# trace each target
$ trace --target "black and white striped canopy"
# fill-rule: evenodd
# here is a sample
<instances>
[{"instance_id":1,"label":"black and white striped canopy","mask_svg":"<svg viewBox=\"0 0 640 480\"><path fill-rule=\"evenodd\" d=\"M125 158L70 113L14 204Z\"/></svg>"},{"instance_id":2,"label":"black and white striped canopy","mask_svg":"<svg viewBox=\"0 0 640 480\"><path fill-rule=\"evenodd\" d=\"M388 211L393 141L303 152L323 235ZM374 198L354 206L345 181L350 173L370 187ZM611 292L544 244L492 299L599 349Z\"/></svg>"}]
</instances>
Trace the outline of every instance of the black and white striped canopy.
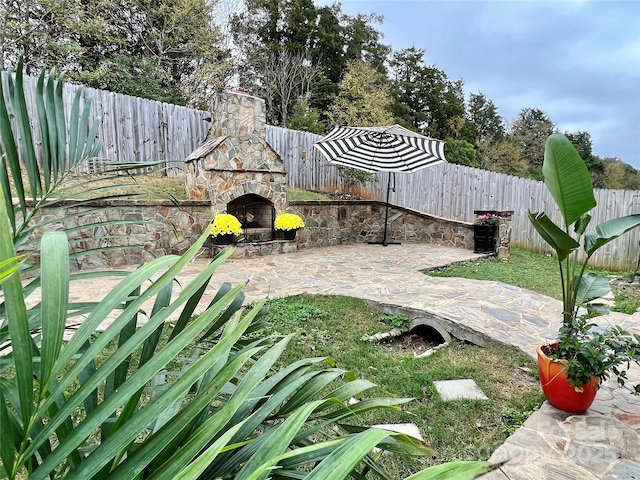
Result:
<instances>
[{"instance_id":1,"label":"black and white striped canopy","mask_svg":"<svg viewBox=\"0 0 640 480\"><path fill-rule=\"evenodd\" d=\"M390 172L413 172L431 166L446 162L444 154L444 142L418 134L396 124L391 126L371 127L337 127L314 145L324 156L331 163L347 167L373 172L385 171Z\"/></svg>"}]
</instances>

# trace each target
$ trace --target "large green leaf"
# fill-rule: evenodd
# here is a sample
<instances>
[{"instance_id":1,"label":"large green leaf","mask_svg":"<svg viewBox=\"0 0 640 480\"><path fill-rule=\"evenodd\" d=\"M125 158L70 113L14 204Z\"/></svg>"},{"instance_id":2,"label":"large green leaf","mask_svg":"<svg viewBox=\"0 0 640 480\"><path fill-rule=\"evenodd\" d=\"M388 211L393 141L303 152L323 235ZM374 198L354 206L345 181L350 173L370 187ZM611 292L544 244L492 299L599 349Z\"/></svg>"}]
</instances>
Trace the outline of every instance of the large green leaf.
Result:
<instances>
[{"instance_id":1,"label":"large green leaf","mask_svg":"<svg viewBox=\"0 0 640 480\"><path fill-rule=\"evenodd\" d=\"M547 188L553 197L560 210L565 222L566 229L596 205L591 179L585 164L569 140L563 134L555 133L547 139L542 170Z\"/></svg>"},{"instance_id":2,"label":"large green leaf","mask_svg":"<svg viewBox=\"0 0 640 480\"><path fill-rule=\"evenodd\" d=\"M604 222L596 227L595 231L585 233L585 252L590 256L601 247L606 244L640 225L640 214L633 214Z\"/></svg>"},{"instance_id":3,"label":"large green leaf","mask_svg":"<svg viewBox=\"0 0 640 480\"><path fill-rule=\"evenodd\" d=\"M373 448L390 435L393 435L393 432L373 428L349 438L347 441L338 447L323 460L310 474L306 476L306 480L325 480L331 478L339 479L344 478L361 462L362 458L370 452Z\"/></svg>"},{"instance_id":4,"label":"large green leaf","mask_svg":"<svg viewBox=\"0 0 640 480\"><path fill-rule=\"evenodd\" d=\"M67 478L72 479L79 479L90 478L124 446L140 435L147 425L177 398L184 397L189 389L206 370L210 362L223 352L229 349L236 339L241 335L250 321L237 326L235 338L229 337L228 343L222 343L208 352L191 368L171 385L164 394L157 397L117 431L114 435L100 445L83 464L81 469L75 471ZM164 428L165 432L178 432L189 421L184 415L176 415L176 421ZM253 351L238 360L226 373L229 379L235 374L255 351ZM137 455L139 469L152 461L154 456L146 451L147 455ZM207 398L211 401L216 390L212 390ZM124 478L119 475L115 478Z\"/></svg>"},{"instance_id":5,"label":"large green leaf","mask_svg":"<svg viewBox=\"0 0 640 480\"><path fill-rule=\"evenodd\" d=\"M257 480L264 480L268 474L268 470L265 469L261 475L256 476L251 474L261 467L265 463L271 464L274 458L281 455L289 446L289 445L309 416L324 401L320 400L307 403L301 406L281 424L271 430L271 440L268 442L263 442L259 449L251 457L244 465L235 477L235 480L246 480L250 477Z\"/></svg>"},{"instance_id":6,"label":"large green leaf","mask_svg":"<svg viewBox=\"0 0 640 480\"><path fill-rule=\"evenodd\" d=\"M121 387L117 393L106 399L88 416L78 426L70 436L67 442L58 446L55 450L32 475L33 479L43 479L48 475L48 471L52 468L75 448L114 411L121 405L125 404L128 398L149 381L153 375L169 361L175 357L202 329L217 313L215 309L211 310L197 318L189 327L172 342L168 344L149 361L132 375ZM91 464L107 457L112 458L130 439L123 440L118 444L114 444L118 438L128 435L133 435L132 430L146 427L152 419L146 417L152 413L158 414L170 403L174 402L175 396L169 395L162 396L146 414L134 418L142 423L142 427L136 422L131 421L121 428L104 445L110 444L103 451L102 457L95 457ZM189 377L181 377L173 387L172 394L186 393L193 382ZM86 388L85 384L73 397L80 396L79 402L85 393L80 390L93 390L93 385ZM120 358L116 359L112 355L106 363L120 364ZM51 419L52 425L58 424L60 416ZM215 356L217 350L211 350L207 355ZM230 301L235 292L231 292L226 302ZM128 355L129 351L125 351L120 357ZM134 340L133 343L141 344L140 340ZM104 364L107 371L112 369ZM101 372L99 368L96 377ZM100 463L99 468L105 463ZM193 374L198 373L195 369Z\"/></svg>"},{"instance_id":7,"label":"large green leaf","mask_svg":"<svg viewBox=\"0 0 640 480\"><path fill-rule=\"evenodd\" d=\"M0 262L0 284L2 284L5 279L19 270L21 262L28 256L25 254L9 258Z\"/></svg>"},{"instance_id":8,"label":"large green leaf","mask_svg":"<svg viewBox=\"0 0 640 480\"><path fill-rule=\"evenodd\" d=\"M602 276L589 273L584 273L581 278L577 275L574 279L574 284L578 283L576 294L576 305L581 305L592 300L606 296L611 290L609 282Z\"/></svg>"},{"instance_id":9,"label":"large green leaf","mask_svg":"<svg viewBox=\"0 0 640 480\"><path fill-rule=\"evenodd\" d=\"M55 363L62 347L64 330L66 325L69 295L69 260L67 236L62 232L46 232L42 240L42 255L47 261L43 263L41 276L42 292L42 338L40 374L41 388L48 388Z\"/></svg>"},{"instance_id":10,"label":"large green leaf","mask_svg":"<svg viewBox=\"0 0 640 480\"><path fill-rule=\"evenodd\" d=\"M20 414L23 427L29 425L33 409L33 349L29 321L20 277L16 275L10 275L3 281L2 292L4 296L4 308L8 325L8 330L11 337L12 357L14 364L19 396L19 402L13 406ZM4 202L0 202L0 262L9 260L16 257L11 238L8 217ZM0 184L0 194L4 193Z\"/></svg>"},{"instance_id":11,"label":"large green leaf","mask_svg":"<svg viewBox=\"0 0 640 480\"><path fill-rule=\"evenodd\" d=\"M20 150L21 160L25 167L28 174L28 179L33 198L37 198L42 192L40 172L34 145L32 131L28 115L24 88L22 64L19 64L15 75L15 86L9 76L9 83L11 92L13 111L15 117L15 121L17 137L20 138Z\"/></svg>"},{"instance_id":12,"label":"large green leaf","mask_svg":"<svg viewBox=\"0 0 640 480\"><path fill-rule=\"evenodd\" d=\"M101 302L88 318L84 321L60 355L55 368L64 371L76 352L83 348L84 344L95 329L117 305L127 298L132 288L149 278L149 272L155 270L156 266L162 267L173 260L175 264L156 281L109 326L83 355L77 358L73 366L60 381L57 390L39 406L39 415L43 416L51 402L61 394L106 344L128 321L148 296L161 291L166 283L171 281L175 275L195 253L205 239L203 235L189 251L191 255L176 260L169 257L161 257L133 272ZM165 321L172 312L200 287L200 282L207 280L219 263L214 261L189 284L184 289L173 304L173 308L165 308L147 322L130 338L128 342L115 352L95 374L77 390L73 398L63 407L55 418L51 418L44 431L33 438L33 444L26 450L29 452L46 439L52 430L67 416L73 411L74 406L80 403L123 361L154 332L158 325ZM101 405L99 414L95 412L83 424L88 431L97 427L95 421L104 421L109 415L108 404L122 404L125 397L116 396L105 400ZM137 372L137 391L154 373L148 364ZM180 345L176 344L162 350L161 354L154 358L155 367ZM72 434L76 443L84 437L81 430ZM210 315L217 315L224 306L222 302L216 309L211 309ZM223 300L229 302L237 293L237 289ZM62 445L55 450L66 451ZM201 319L206 326L206 316ZM180 342L189 342L187 338ZM134 392L128 391L129 396ZM130 315L125 314L130 310Z\"/></svg>"},{"instance_id":13,"label":"large green leaf","mask_svg":"<svg viewBox=\"0 0 640 480\"><path fill-rule=\"evenodd\" d=\"M563 260L576 249L580 246L578 242L552 222L545 212L535 213L529 212L529 218L532 224L541 236L556 252L559 260Z\"/></svg>"},{"instance_id":14,"label":"large green leaf","mask_svg":"<svg viewBox=\"0 0 640 480\"><path fill-rule=\"evenodd\" d=\"M0 80L0 153L2 153L2 172L3 200L5 204L5 214L9 218L12 229L14 229L17 223L12 201L12 194L8 187L8 169L11 174L15 188L15 195L18 199L20 211L23 218L27 216L27 206L24 187L21 174L21 167L16 136L13 131L5 99L9 95L5 94L3 78L11 79L11 73L3 71Z\"/></svg>"},{"instance_id":15,"label":"large green leaf","mask_svg":"<svg viewBox=\"0 0 640 480\"><path fill-rule=\"evenodd\" d=\"M242 422L231 427L218 439L214 442L192 462L179 472L175 471L174 464L167 465L167 470L160 471L156 474L152 474L148 480L174 480L178 478L181 480L195 480L199 478L202 473L215 459L220 452L226 447L230 439L244 423ZM178 456L184 455L185 451L191 451L189 444L198 440L198 437L192 437L189 443L180 451ZM206 435L206 430L199 432L200 436ZM176 459L175 465L180 465L179 459Z\"/></svg>"}]
</instances>

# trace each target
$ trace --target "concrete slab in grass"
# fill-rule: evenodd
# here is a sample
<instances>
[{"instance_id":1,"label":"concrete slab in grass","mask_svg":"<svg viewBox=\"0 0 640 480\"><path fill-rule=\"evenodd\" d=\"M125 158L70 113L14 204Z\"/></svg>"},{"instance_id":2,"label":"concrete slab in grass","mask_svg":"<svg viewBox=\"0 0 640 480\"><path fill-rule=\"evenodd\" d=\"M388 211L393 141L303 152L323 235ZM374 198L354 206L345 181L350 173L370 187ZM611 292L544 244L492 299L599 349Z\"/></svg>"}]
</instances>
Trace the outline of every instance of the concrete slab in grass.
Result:
<instances>
[{"instance_id":1,"label":"concrete slab in grass","mask_svg":"<svg viewBox=\"0 0 640 480\"><path fill-rule=\"evenodd\" d=\"M373 425L373 427L391 431L394 432L405 434L411 437L416 438L423 442L424 440L419 429L417 425L413 423L404 423L400 424L381 424ZM372 450L376 453L382 451L376 447Z\"/></svg>"},{"instance_id":2,"label":"concrete slab in grass","mask_svg":"<svg viewBox=\"0 0 640 480\"><path fill-rule=\"evenodd\" d=\"M373 425L373 427L388 430L399 433L405 434L414 438L416 438L424 442L424 438L423 438L419 429L417 425L413 423L403 423L401 424L381 424Z\"/></svg>"},{"instance_id":3,"label":"concrete slab in grass","mask_svg":"<svg viewBox=\"0 0 640 480\"><path fill-rule=\"evenodd\" d=\"M466 399L488 400L487 396L482 392L473 379L458 379L456 380L434 381L434 384L438 393L444 401Z\"/></svg>"}]
</instances>

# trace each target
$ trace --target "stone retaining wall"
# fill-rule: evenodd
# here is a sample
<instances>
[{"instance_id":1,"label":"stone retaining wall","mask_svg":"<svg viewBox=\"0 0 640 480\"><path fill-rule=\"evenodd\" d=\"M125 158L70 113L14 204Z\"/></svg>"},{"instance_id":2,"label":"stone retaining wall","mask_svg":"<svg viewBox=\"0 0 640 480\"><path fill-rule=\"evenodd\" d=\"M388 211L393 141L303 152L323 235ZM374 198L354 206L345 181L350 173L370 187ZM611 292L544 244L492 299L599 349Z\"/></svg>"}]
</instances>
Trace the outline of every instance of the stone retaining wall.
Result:
<instances>
[{"instance_id":1,"label":"stone retaining wall","mask_svg":"<svg viewBox=\"0 0 640 480\"><path fill-rule=\"evenodd\" d=\"M190 201L182 201L179 206L169 201L111 200L92 203L89 207L76 207L71 205L73 201L65 202L69 207L50 210L43 209L42 223L46 223L45 227L36 229L35 234L40 236L44 230L78 229L69 233L71 251L120 246L130 246L134 248L114 248L90 255L85 255L72 259L72 269L119 268L141 264L157 256L184 253L201 234L212 218L210 202ZM139 223L96 227L89 225L107 220L132 220ZM88 210L95 211L90 215L81 215Z\"/></svg>"},{"instance_id":2,"label":"stone retaining wall","mask_svg":"<svg viewBox=\"0 0 640 480\"><path fill-rule=\"evenodd\" d=\"M83 209L72 206L45 212L46 230L80 227L69 236L72 250L109 247L116 245L133 247L124 249L112 249L74 259L73 269L87 269L103 267L118 268L141 264L156 256L168 254L182 254L203 232L213 216L213 208L210 202L196 201L183 201L179 206L167 201L138 201L113 200L94 203L90 208L100 210L93 215L78 215ZM300 214L307 226L297 232L296 249L379 241L383 239L385 204L375 201L306 201L287 203L287 212ZM473 230L471 224L444 219L397 207L390 207L387 240L405 243L428 243L473 249ZM118 220L135 220L138 225L115 225L108 227L82 227L105 219ZM294 251L290 246L285 249L279 248L274 253ZM257 255L265 254L263 248L253 248ZM43 229L38 229L35 234L41 234Z\"/></svg>"},{"instance_id":3,"label":"stone retaining wall","mask_svg":"<svg viewBox=\"0 0 640 480\"><path fill-rule=\"evenodd\" d=\"M309 248L344 244L378 242L383 241L385 212L385 203L367 200L351 201L307 201L289 202L287 211L301 216L307 226L298 232L298 248ZM426 243L471 249L473 249L473 229L471 224L435 217L401 207L390 206L388 215L387 242L416 243Z\"/></svg>"}]
</instances>

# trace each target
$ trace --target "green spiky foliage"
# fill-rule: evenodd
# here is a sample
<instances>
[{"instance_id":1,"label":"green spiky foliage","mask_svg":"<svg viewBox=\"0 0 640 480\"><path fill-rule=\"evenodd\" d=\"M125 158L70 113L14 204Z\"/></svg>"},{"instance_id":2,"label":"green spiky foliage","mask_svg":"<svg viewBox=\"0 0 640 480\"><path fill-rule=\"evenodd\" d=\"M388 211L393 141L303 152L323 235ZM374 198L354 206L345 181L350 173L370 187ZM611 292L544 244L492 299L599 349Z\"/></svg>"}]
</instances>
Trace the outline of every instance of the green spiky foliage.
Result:
<instances>
[{"instance_id":1,"label":"green spiky foliage","mask_svg":"<svg viewBox=\"0 0 640 480\"><path fill-rule=\"evenodd\" d=\"M606 309L589 306L588 303L609 293L611 287L605 278L585 271L588 261L598 249L636 227L640 226L640 214L629 215L607 221L588 231L591 218L588 212L596 206L593 186L585 164L570 141L563 134L555 133L547 139L542 170L545 183L560 211L563 222L561 226L556 225L545 212L529 213L530 221L541 236L554 250L558 261L562 287L563 317L556 353L557 358L566 361L568 379L578 389L594 375L604 381L611 373L618 375L618 382L624 387L626 377L624 366L628 368L631 361L640 362L640 336L631 334L617 326L607 330L595 330L595 324L579 314L580 307L596 308L599 313L605 313ZM636 393L640 393L640 386L635 386Z\"/></svg>"},{"instance_id":2,"label":"green spiky foliage","mask_svg":"<svg viewBox=\"0 0 640 480\"><path fill-rule=\"evenodd\" d=\"M65 231L48 231L34 240L31 235L42 223L37 210L46 204L64 176L87 155L70 155L68 151L95 153L97 141L91 131L82 142L73 141L85 127L72 128L66 145L46 149L38 163L23 113L16 116L19 131L10 128L4 96L0 96L0 127L2 135L0 205L0 423L2 431L0 478L137 479L299 479L388 478L372 452L374 447L407 455L431 455L434 451L417 440L384 430L363 428L359 420L363 413L382 408L398 409L410 399L362 396L375 385L336 367L329 358L307 358L281 368L277 363L290 338L271 339L259 335L262 304L243 312L243 286L222 285L210 302L203 299L216 269L232 253L227 249L190 281L181 283L179 292L173 292L176 276L196 255L208 236L206 231L183 256L170 255L154 259L126 275L103 299L85 304L69 301L73 278L69 270L69 243ZM43 260L36 278L25 284L19 274L17 249L30 242L37 243ZM457 469L454 478L470 478L492 467L486 462L469 462ZM20 74L8 81L12 107L23 105ZM63 142L63 116L47 117L47 130ZM62 90L50 76L51 87L39 90L44 106ZM24 168L36 198L31 208L21 188ZM18 193L16 206L9 199L8 174L13 176ZM349 400L355 396L362 400L351 406ZM75 274L78 281L91 274Z\"/></svg>"},{"instance_id":3,"label":"green spiky foliage","mask_svg":"<svg viewBox=\"0 0 640 480\"><path fill-rule=\"evenodd\" d=\"M82 106L82 90L78 89L75 94L70 111L66 113L64 105L64 77L57 77L54 70L40 72L34 93L26 91L22 58L15 73L2 71L0 86L0 168L0 183L4 187L2 197L8 216L10 229L15 247L30 250L35 247L42 230L50 228L57 221L56 214L61 209L75 206L77 217L88 216L95 212L89 205L89 200L103 200L123 196L110 187L95 187L90 180L79 186L83 191L82 195L72 194L64 185L64 180L99 153L102 145L97 136L101 120L100 116L91 120L91 98ZM138 164L106 164L106 177L130 174L133 183L124 186L131 188L139 187L135 182L135 175L144 170L157 169L161 162ZM27 97L34 98L37 114L30 117L27 106ZM73 227L66 232L82 229L86 231L99 225L86 223L81 226ZM101 226L127 223L121 220L102 222ZM92 250L91 254L114 247L109 246ZM106 235L105 241L117 237Z\"/></svg>"},{"instance_id":4,"label":"green spiky foliage","mask_svg":"<svg viewBox=\"0 0 640 480\"><path fill-rule=\"evenodd\" d=\"M388 477L371 454L373 447L409 455L432 455L432 449L411 438L384 430L359 428L357 418L367 411L382 408L397 409L411 399L371 397L349 406L348 400L376 386L336 367L328 358L308 358L277 370L276 363L290 338L275 341L256 335L262 303L241 315L242 286L223 285L202 313L194 315L215 270L231 252L216 257L198 276L172 296L173 279L196 254L206 239L205 234L183 255L157 258L129 274L102 301L90 306L69 302L68 244L63 232L46 232L41 243L47 260L41 267L41 302L30 308L17 271L4 278L0 336L0 418L4 434L0 453L4 477L96 479L105 478L131 479L218 478L251 479L326 479ZM9 235L5 206L0 207L0 261L16 262ZM76 315L86 316L80 325L64 337L67 320ZM479 468L490 469L488 462L470 462L468 468ZM98 335L94 332L109 319L109 326ZM33 322L41 326L34 335Z\"/></svg>"}]
</instances>

